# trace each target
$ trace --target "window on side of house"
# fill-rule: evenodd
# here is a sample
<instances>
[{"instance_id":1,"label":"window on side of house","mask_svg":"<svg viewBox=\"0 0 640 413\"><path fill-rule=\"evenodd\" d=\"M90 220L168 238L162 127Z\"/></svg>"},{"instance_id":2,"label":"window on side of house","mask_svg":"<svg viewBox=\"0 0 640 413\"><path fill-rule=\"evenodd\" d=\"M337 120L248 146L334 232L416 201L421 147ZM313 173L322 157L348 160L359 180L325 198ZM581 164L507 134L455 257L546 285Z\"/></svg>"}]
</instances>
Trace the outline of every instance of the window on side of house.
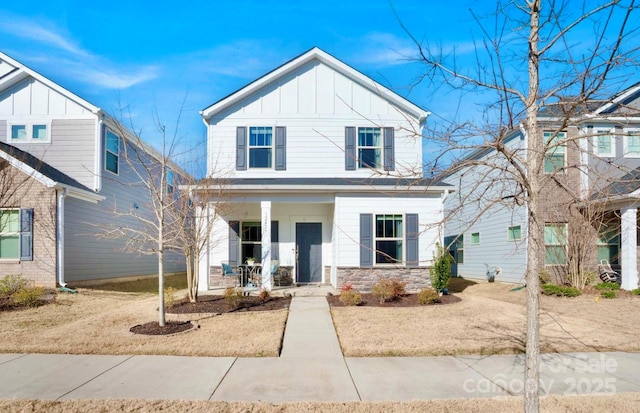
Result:
<instances>
[{"instance_id":1,"label":"window on side of house","mask_svg":"<svg viewBox=\"0 0 640 413\"><path fill-rule=\"evenodd\" d=\"M462 235L461 234L455 242L455 253L454 260L455 258L457 264L464 264L464 236Z\"/></svg>"},{"instance_id":2,"label":"window on side of house","mask_svg":"<svg viewBox=\"0 0 640 413\"><path fill-rule=\"evenodd\" d=\"M545 224L544 230L545 252L545 265L563 265L567 263L566 251L567 237L567 224Z\"/></svg>"},{"instance_id":3,"label":"window on side of house","mask_svg":"<svg viewBox=\"0 0 640 413\"><path fill-rule=\"evenodd\" d=\"M358 153L358 168L382 168L382 135L381 128L373 127L358 127L358 145L357 149Z\"/></svg>"},{"instance_id":4,"label":"window on side of house","mask_svg":"<svg viewBox=\"0 0 640 413\"><path fill-rule=\"evenodd\" d=\"M597 252L598 264L602 260L606 260L611 264L618 265L619 249L619 241L620 239L619 234L616 228L611 226L603 225L602 226L599 231L599 237L597 247Z\"/></svg>"},{"instance_id":5,"label":"window on side of house","mask_svg":"<svg viewBox=\"0 0 640 413\"><path fill-rule=\"evenodd\" d=\"M241 225L240 243L241 241L241 263L245 263L248 258L254 258L257 263L261 262L262 253L261 249L262 245L261 222L243 222Z\"/></svg>"},{"instance_id":6,"label":"window on side of house","mask_svg":"<svg viewBox=\"0 0 640 413\"><path fill-rule=\"evenodd\" d=\"M625 131L624 142L624 156L629 157L640 157L640 129L630 129Z\"/></svg>"},{"instance_id":7,"label":"window on side of house","mask_svg":"<svg viewBox=\"0 0 640 413\"><path fill-rule=\"evenodd\" d=\"M169 194L173 194L175 190L174 172L171 169L167 168L166 175L166 181L167 193Z\"/></svg>"},{"instance_id":8,"label":"window on side of house","mask_svg":"<svg viewBox=\"0 0 640 413\"><path fill-rule=\"evenodd\" d=\"M375 215L375 236L376 264L396 264L404 261L403 248L404 244L403 215L384 214L386 215Z\"/></svg>"},{"instance_id":9,"label":"window on side of house","mask_svg":"<svg viewBox=\"0 0 640 413\"><path fill-rule=\"evenodd\" d=\"M518 225L516 226L512 226L508 227L507 232L507 240L510 241L514 241L521 240L521 227L522 226Z\"/></svg>"},{"instance_id":10,"label":"window on side of house","mask_svg":"<svg viewBox=\"0 0 640 413\"><path fill-rule=\"evenodd\" d=\"M105 169L115 174L119 174L119 157L120 137L108 130L107 129L105 136Z\"/></svg>"},{"instance_id":11,"label":"window on side of house","mask_svg":"<svg viewBox=\"0 0 640 413\"><path fill-rule=\"evenodd\" d=\"M480 243L480 233L478 232L474 233L471 233L470 242L471 245L479 245Z\"/></svg>"},{"instance_id":12,"label":"window on side of house","mask_svg":"<svg viewBox=\"0 0 640 413\"><path fill-rule=\"evenodd\" d=\"M272 127L267 127L262 126L258 127L249 127L249 168L272 168L272 152L273 132Z\"/></svg>"},{"instance_id":13,"label":"window on side of house","mask_svg":"<svg viewBox=\"0 0 640 413\"><path fill-rule=\"evenodd\" d=\"M49 128L48 123L43 122L37 123L27 122L29 123L15 124L11 124L9 127L9 142L49 143L50 141Z\"/></svg>"},{"instance_id":14,"label":"window on side of house","mask_svg":"<svg viewBox=\"0 0 640 413\"><path fill-rule=\"evenodd\" d=\"M20 255L20 209L0 209L0 259L19 259Z\"/></svg>"},{"instance_id":15,"label":"window on side of house","mask_svg":"<svg viewBox=\"0 0 640 413\"><path fill-rule=\"evenodd\" d=\"M613 157L615 150L614 139L610 129L596 129L594 139L594 146L595 152L598 156L605 157Z\"/></svg>"},{"instance_id":16,"label":"window on side of house","mask_svg":"<svg viewBox=\"0 0 640 413\"><path fill-rule=\"evenodd\" d=\"M545 154L544 161L544 173L552 173L560 171L563 171L566 166L566 132L561 132L543 131L545 145L549 145Z\"/></svg>"}]
</instances>

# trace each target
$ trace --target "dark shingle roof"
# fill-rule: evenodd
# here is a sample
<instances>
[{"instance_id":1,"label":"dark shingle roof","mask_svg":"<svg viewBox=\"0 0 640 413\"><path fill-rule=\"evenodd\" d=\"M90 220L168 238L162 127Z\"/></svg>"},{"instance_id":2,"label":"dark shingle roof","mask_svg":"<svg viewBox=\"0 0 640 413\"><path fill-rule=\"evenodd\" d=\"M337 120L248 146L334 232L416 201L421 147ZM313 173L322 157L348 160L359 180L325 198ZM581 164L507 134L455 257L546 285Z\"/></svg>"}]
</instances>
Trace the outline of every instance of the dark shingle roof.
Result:
<instances>
[{"instance_id":1,"label":"dark shingle roof","mask_svg":"<svg viewBox=\"0 0 640 413\"><path fill-rule=\"evenodd\" d=\"M14 158L25 164L52 180L61 184L92 192L92 190L78 182L78 181L34 156L11 145L1 142L0 143L0 150L8 154Z\"/></svg>"},{"instance_id":2,"label":"dark shingle roof","mask_svg":"<svg viewBox=\"0 0 640 413\"><path fill-rule=\"evenodd\" d=\"M596 199L626 195L640 189L640 168L637 168L624 175L594 194L592 198Z\"/></svg>"}]
</instances>

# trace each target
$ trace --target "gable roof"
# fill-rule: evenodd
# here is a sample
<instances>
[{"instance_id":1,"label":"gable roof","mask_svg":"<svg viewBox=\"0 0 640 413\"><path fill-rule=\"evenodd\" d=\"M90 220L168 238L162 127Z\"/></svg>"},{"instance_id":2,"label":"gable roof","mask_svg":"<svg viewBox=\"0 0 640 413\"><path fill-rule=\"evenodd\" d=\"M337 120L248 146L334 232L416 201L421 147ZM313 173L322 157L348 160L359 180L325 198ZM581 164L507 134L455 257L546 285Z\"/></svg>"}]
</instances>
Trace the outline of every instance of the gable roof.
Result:
<instances>
[{"instance_id":1,"label":"gable roof","mask_svg":"<svg viewBox=\"0 0 640 413\"><path fill-rule=\"evenodd\" d=\"M65 189L69 190L69 195L79 198L94 202L105 199L103 196L98 195L89 188L78 182L78 181L34 156L11 145L0 141L0 157L22 172L34 178L47 187L54 189Z\"/></svg>"},{"instance_id":2,"label":"gable roof","mask_svg":"<svg viewBox=\"0 0 640 413\"><path fill-rule=\"evenodd\" d=\"M278 67L236 91L230 94L199 112L206 121L216 114L258 91L300 67L314 60L319 61L334 70L344 75L352 81L362 86L366 89L382 97L394 105L416 117L422 123L430 113L401 96L371 79L367 76L317 47L313 48Z\"/></svg>"}]
</instances>

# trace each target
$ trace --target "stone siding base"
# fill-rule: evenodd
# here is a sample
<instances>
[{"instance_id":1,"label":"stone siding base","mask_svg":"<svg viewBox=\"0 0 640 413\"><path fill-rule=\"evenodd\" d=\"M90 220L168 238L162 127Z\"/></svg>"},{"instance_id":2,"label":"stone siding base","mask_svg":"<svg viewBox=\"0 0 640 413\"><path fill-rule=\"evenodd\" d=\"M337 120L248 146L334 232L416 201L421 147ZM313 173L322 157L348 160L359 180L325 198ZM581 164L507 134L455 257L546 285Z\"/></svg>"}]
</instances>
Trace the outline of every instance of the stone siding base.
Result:
<instances>
[{"instance_id":1,"label":"stone siding base","mask_svg":"<svg viewBox=\"0 0 640 413\"><path fill-rule=\"evenodd\" d=\"M406 289L409 292L416 292L424 288L431 287L428 267L384 268L337 267L337 279L338 283L337 288L340 289L344 284L348 283L352 285L354 290L361 292L371 292L374 284L381 278L392 278L401 280L407 282Z\"/></svg>"}]
</instances>

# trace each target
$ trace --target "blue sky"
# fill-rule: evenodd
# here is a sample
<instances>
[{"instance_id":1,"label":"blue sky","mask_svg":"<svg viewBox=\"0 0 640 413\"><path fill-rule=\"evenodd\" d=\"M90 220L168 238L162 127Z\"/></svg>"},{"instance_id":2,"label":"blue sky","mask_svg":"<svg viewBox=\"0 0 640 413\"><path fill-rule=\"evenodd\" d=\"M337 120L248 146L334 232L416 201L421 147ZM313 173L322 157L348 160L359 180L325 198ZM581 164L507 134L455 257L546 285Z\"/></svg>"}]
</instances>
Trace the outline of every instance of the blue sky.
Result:
<instances>
[{"instance_id":1,"label":"blue sky","mask_svg":"<svg viewBox=\"0 0 640 413\"><path fill-rule=\"evenodd\" d=\"M416 49L394 16L394 11L414 36L446 51L455 49L462 64L475 62L473 40L479 38L479 30L468 9L482 17L496 11L493 1L384 0L262 1L239 0L229 1L125 1L91 2L71 0L45 1L23 1L0 4L0 48L6 53L94 104L117 116L120 108L126 108L135 129L141 131L142 138L157 146L159 142L153 119L156 115L170 130L174 128L183 103L178 135L195 144L204 141L205 129L198 111L315 45L319 47L438 116L450 120L459 108L459 95L425 85L411 87L424 68L409 59L416 55ZM475 97L464 103L468 111L473 109Z\"/></svg>"}]
</instances>

